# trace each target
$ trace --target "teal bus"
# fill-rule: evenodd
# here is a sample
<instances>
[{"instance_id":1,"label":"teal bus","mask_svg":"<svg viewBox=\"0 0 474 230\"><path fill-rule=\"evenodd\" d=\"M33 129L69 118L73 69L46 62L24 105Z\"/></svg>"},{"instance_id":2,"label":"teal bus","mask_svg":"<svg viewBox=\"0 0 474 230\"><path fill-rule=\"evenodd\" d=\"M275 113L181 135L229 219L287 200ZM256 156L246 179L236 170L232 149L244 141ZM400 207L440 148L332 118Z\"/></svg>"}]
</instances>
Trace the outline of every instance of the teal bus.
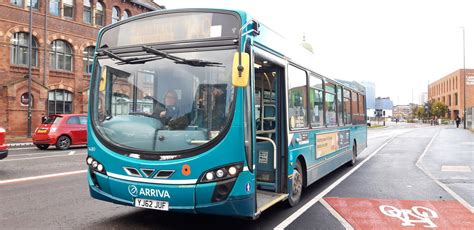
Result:
<instances>
[{"instance_id":1,"label":"teal bus","mask_svg":"<svg viewBox=\"0 0 474 230\"><path fill-rule=\"evenodd\" d=\"M265 210L278 202L286 202L292 207L299 202L303 189L344 164L355 165L357 155L366 147L367 135L364 88L354 83L334 80L316 73L311 55L299 45L295 45L242 11L213 9L180 9L156 11L136 16L102 28L98 36L89 96L88 154L86 161L88 168L88 182L91 196L96 199L125 205L164 211L225 215L256 219Z\"/></svg>"}]
</instances>

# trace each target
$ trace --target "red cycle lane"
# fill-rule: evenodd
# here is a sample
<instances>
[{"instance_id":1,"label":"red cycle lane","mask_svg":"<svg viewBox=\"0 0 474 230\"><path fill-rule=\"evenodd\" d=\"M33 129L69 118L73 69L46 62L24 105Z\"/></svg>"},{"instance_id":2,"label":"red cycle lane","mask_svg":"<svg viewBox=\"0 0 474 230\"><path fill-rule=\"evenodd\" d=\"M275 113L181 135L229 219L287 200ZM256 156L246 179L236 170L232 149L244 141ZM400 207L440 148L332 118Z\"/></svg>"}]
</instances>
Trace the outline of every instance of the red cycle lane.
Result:
<instances>
[{"instance_id":1,"label":"red cycle lane","mask_svg":"<svg viewBox=\"0 0 474 230\"><path fill-rule=\"evenodd\" d=\"M325 200L348 222L356 229L424 229L428 228L445 229L474 229L474 215L462 205L455 200L443 201L402 200L378 199L345 198L331 197L326 197Z\"/></svg>"}]
</instances>

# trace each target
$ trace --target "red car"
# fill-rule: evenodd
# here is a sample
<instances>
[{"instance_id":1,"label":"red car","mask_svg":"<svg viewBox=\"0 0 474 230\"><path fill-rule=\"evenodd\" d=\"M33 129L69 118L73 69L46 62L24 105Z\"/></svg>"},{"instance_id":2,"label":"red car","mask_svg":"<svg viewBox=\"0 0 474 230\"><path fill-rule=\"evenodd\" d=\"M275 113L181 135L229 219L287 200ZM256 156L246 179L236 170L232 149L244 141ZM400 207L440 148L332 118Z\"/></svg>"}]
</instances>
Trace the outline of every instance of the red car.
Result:
<instances>
[{"instance_id":1,"label":"red car","mask_svg":"<svg viewBox=\"0 0 474 230\"><path fill-rule=\"evenodd\" d=\"M47 117L47 118L35 131L32 137L34 143L38 148L43 150L47 149L51 145L55 145L59 149L63 150L67 149L72 145L83 145L87 143L87 114L55 114Z\"/></svg>"},{"instance_id":2,"label":"red car","mask_svg":"<svg viewBox=\"0 0 474 230\"><path fill-rule=\"evenodd\" d=\"M5 129L4 129L0 127L0 159L2 159L6 158L8 154L8 149L5 140L6 133Z\"/></svg>"}]
</instances>

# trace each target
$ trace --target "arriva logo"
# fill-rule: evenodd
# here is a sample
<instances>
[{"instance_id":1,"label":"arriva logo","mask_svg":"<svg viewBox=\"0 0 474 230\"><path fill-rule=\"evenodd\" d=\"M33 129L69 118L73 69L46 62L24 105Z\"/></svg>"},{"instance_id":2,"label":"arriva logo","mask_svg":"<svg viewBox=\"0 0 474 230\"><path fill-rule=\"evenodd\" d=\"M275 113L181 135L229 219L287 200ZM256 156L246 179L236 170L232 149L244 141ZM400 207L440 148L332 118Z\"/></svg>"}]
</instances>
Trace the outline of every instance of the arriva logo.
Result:
<instances>
[{"instance_id":1,"label":"arriva logo","mask_svg":"<svg viewBox=\"0 0 474 230\"><path fill-rule=\"evenodd\" d=\"M138 194L138 189L137 187L133 185L129 185L128 188L129 193L134 197L136 197Z\"/></svg>"},{"instance_id":2,"label":"arriva logo","mask_svg":"<svg viewBox=\"0 0 474 230\"><path fill-rule=\"evenodd\" d=\"M129 193L134 197L137 197L138 195L145 196L151 196L170 199L170 196L168 191L166 190L155 189L143 188L138 189L135 185L129 185L128 188Z\"/></svg>"}]
</instances>

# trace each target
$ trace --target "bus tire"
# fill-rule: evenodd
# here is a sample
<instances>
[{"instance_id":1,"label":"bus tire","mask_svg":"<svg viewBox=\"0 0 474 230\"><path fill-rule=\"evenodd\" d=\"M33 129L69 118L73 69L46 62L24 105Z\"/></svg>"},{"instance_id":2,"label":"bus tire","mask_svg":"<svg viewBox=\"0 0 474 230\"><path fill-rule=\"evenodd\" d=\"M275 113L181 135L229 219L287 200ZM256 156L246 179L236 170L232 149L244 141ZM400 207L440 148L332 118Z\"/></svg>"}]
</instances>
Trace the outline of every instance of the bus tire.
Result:
<instances>
[{"instance_id":1,"label":"bus tire","mask_svg":"<svg viewBox=\"0 0 474 230\"><path fill-rule=\"evenodd\" d=\"M292 188L288 197L288 202L291 207L292 207L299 203L301 197L303 186L303 172L300 161L298 159L294 168L293 171Z\"/></svg>"},{"instance_id":2,"label":"bus tire","mask_svg":"<svg viewBox=\"0 0 474 230\"><path fill-rule=\"evenodd\" d=\"M354 144L352 150L352 157L351 161L348 162L348 166L354 166L356 164L357 160L357 145L355 141L354 140Z\"/></svg>"},{"instance_id":3,"label":"bus tire","mask_svg":"<svg viewBox=\"0 0 474 230\"><path fill-rule=\"evenodd\" d=\"M67 136L64 135L59 137L56 143L56 148L61 150L65 150L69 148L71 144L71 139Z\"/></svg>"}]
</instances>

